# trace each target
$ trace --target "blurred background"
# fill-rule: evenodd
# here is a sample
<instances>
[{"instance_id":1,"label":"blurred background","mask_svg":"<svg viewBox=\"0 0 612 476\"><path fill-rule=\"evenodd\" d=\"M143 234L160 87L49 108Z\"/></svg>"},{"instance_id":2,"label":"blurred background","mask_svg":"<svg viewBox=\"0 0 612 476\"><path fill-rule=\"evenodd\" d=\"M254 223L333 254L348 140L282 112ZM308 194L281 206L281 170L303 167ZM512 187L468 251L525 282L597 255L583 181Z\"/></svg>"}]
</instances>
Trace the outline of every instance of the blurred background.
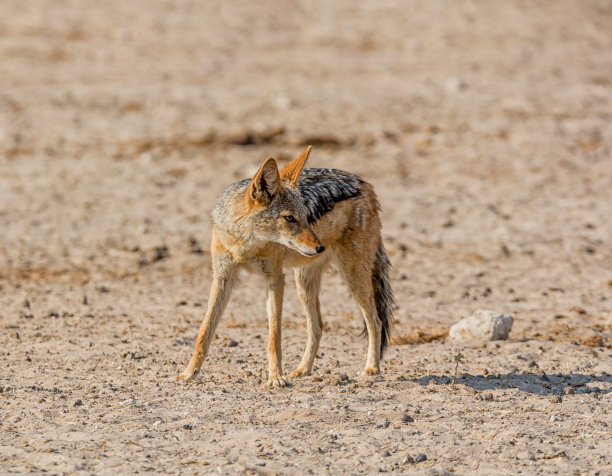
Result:
<instances>
[{"instance_id":1,"label":"blurred background","mask_svg":"<svg viewBox=\"0 0 612 476\"><path fill-rule=\"evenodd\" d=\"M15 285L38 301L42 315L65 304L56 296L89 288L127 289L146 279L142 292L159 302L160 313L186 292L205 298L209 279L209 213L222 190L233 181L249 176L268 155L285 162L312 143L311 166L341 168L356 172L376 186L384 211L384 236L393 262L399 325L445 325L483 305L519 315L518 332L534 335L568 318L583 326L586 313L600 326L587 336L602 345L610 336L612 161L612 3L608 1L455 1L272 2L130 1L83 2L66 0L4 1L0 4L0 275L5 299L13 305ZM129 301L119 300L130 314L135 312ZM301 314L295 301L288 310Z\"/></svg>"}]
</instances>

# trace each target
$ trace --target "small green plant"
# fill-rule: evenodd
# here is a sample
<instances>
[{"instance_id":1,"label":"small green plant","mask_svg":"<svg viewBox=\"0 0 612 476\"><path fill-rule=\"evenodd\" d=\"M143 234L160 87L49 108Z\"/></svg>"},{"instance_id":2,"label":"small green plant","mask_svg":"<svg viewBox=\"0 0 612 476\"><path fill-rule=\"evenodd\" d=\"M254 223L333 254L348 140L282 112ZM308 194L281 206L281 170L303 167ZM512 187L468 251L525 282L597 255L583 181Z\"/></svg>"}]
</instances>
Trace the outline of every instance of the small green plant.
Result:
<instances>
[{"instance_id":1,"label":"small green plant","mask_svg":"<svg viewBox=\"0 0 612 476\"><path fill-rule=\"evenodd\" d=\"M459 351L458 353L453 356L453 357L455 364L455 369L451 384L453 386L454 386L458 370L459 365L464 357L464 355Z\"/></svg>"}]
</instances>

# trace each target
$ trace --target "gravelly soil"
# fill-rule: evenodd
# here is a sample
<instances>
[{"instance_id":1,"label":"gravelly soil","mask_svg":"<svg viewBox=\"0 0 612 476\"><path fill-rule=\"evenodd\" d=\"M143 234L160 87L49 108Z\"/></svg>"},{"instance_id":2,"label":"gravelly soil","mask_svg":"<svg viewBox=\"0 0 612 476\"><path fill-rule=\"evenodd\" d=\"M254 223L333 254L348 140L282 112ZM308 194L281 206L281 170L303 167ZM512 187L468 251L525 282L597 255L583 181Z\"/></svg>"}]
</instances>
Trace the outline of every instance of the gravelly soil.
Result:
<instances>
[{"instance_id":1,"label":"gravelly soil","mask_svg":"<svg viewBox=\"0 0 612 476\"><path fill-rule=\"evenodd\" d=\"M382 471L416 474L610 474L612 447L612 219L612 3L603 1L411 2L384 1L286 2L111 1L95 3L53 0L23 2L15 0L0 3L0 356L0 473L121 474L131 473L366 474ZM374 185L383 208L385 244L394 266L392 278L397 299L395 343L386 354L381 377L362 377L366 347L357 310L335 269L325 277L322 305L326 326L314 374L278 391L265 389L266 322L263 285L256 276L245 275L227 310L200 377L186 385L172 379L188 363L210 286L209 213L218 195L233 181L249 176L268 155L285 161L312 143L311 165L354 171ZM491 309L516 316L509 341L458 344L442 337L450 325L478 309ZM286 286L283 345L286 372L296 367L305 343L305 320L291 285ZM465 355L453 385L456 353Z\"/></svg>"}]
</instances>

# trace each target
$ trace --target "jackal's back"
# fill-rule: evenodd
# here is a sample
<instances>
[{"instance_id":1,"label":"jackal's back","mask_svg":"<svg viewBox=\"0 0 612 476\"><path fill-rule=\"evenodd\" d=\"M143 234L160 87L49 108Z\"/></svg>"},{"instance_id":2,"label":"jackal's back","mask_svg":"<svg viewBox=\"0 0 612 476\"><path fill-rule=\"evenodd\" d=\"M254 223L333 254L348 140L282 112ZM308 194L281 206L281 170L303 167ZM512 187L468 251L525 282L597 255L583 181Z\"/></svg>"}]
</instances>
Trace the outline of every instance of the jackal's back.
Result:
<instances>
[{"instance_id":1,"label":"jackal's back","mask_svg":"<svg viewBox=\"0 0 612 476\"><path fill-rule=\"evenodd\" d=\"M354 174L345 171L334 169L313 168L303 170L298 183L299 192L307 211L308 222L312 224L334 208L335 204L342 201L356 196L361 193L361 187L364 182L361 178Z\"/></svg>"},{"instance_id":2,"label":"jackal's back","mask_svg":"<svg viewBox=\"0 0 612 476\"><path fill-rule=\"evenodd\" d=\"M359 195L362 191L362 185L366 182L356 175L342 170L322 168L303 169L299 179L298 186L301 200L307 211L308 222L312 224L332 210L337 203ZM230 185L216 204L218 209L222 209L231 198L245 192L251 180L245 179Z\"/></svg>"}]
</instances>

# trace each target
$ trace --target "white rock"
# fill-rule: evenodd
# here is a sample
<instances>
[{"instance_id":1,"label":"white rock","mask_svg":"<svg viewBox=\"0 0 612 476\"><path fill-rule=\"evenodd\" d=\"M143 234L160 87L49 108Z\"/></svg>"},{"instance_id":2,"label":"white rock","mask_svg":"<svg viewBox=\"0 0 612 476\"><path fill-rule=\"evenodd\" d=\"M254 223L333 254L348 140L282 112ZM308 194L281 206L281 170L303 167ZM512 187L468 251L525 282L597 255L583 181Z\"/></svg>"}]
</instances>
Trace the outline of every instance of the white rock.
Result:
<instances>
[{"instance_id":1,"label":"white rock","mask_svg":"<svg viewBox=\"0 0 612 476\"><path fill-rule=\"evenodd\" d=\"M473 315L458 322L451 327L449 333L450 338L456 340L505 340L509 335L513 322L513 317L510 315L484 310L477 310Z\"/></svg>"}]
</instances>

